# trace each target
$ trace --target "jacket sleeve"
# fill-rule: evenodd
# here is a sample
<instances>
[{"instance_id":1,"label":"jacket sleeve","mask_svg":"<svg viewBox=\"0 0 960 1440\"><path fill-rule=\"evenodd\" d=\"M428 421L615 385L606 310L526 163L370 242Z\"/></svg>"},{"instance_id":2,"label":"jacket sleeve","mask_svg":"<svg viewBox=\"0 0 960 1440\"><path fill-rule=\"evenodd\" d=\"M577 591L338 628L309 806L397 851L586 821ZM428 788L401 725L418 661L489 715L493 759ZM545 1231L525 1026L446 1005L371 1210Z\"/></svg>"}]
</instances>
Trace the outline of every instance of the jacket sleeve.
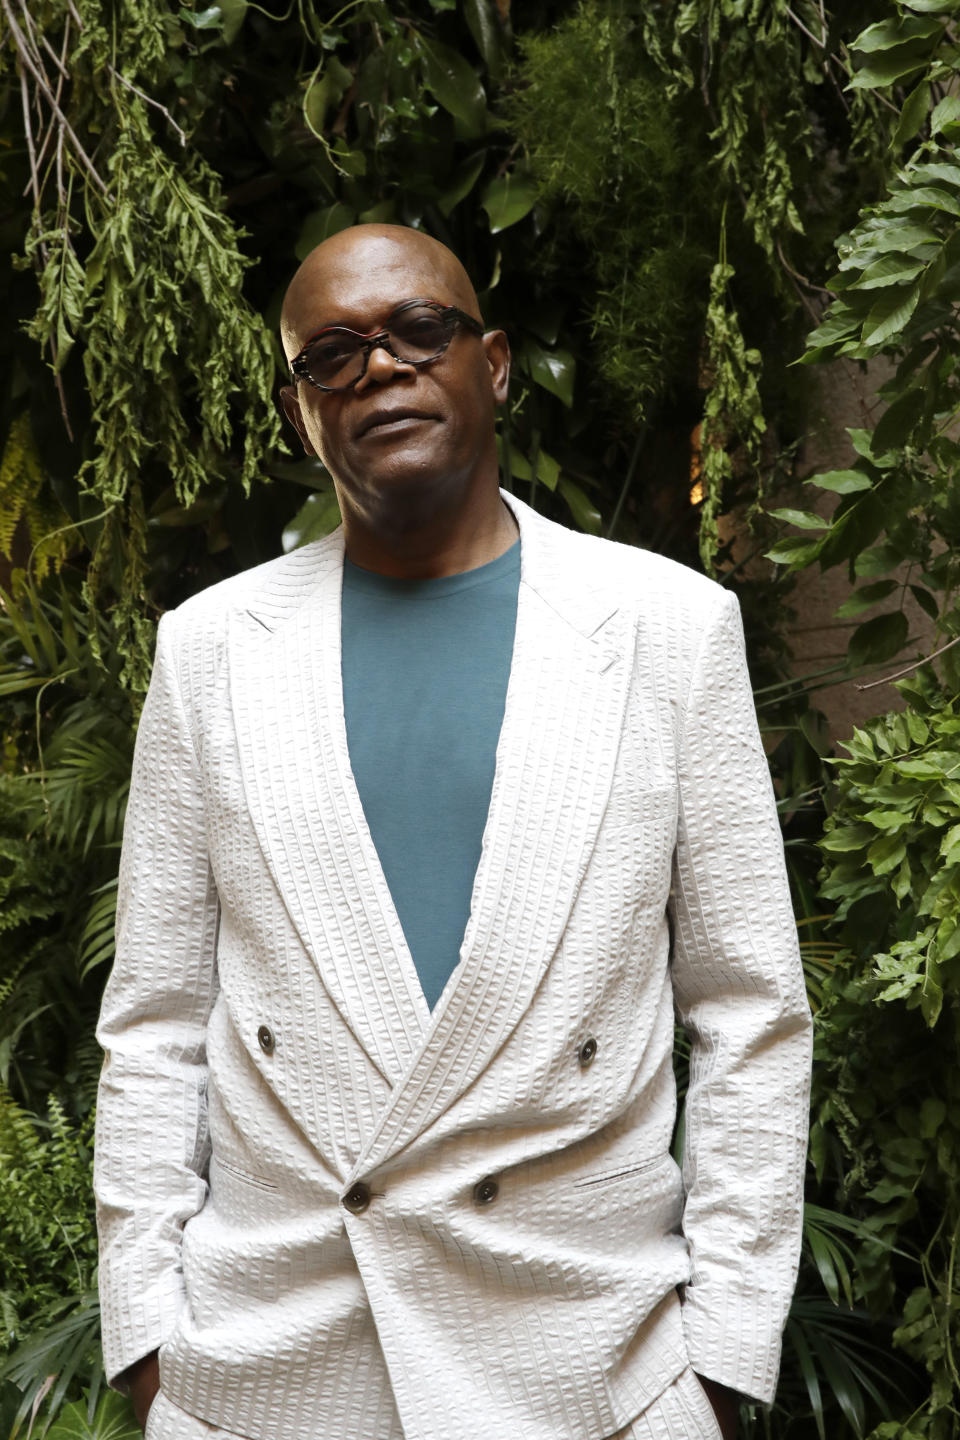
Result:
<instances>
[{"instance_id":1,"label":"jacket sleeve","mask_svg":"<svg viewBox=\"0 0 960 1440\"><path fill-rule=\"evenodd\" d=\"M180 1261L182 1225L205 1203L208 1150L206 1115L206 1025L217 993L215 961L218 903L208 858L197 756L178 684L171 644L172 616L160 624L154 669L138 732L124 836L118 892L116 959L103 1001L98 1038L106 1053L99 1089L94 1177L100 1245L99 1275L105 1368L111 1384L133 1362L160 1346L171 1334L184 1300Z\"/></svg>"},{"instance_id":2,"label":"jacket sleeve","mask_svg":"<svg viewBox=\"0 0 960 1440\"><path fill-rule=\"evenodd\" d=\"M702 638L682 719L678 760L679 816L672 905L674 926L672 974L677 1013L691 1040L683 1167L686 1196L683 1225L691 1256L691 1280L685 1290L682 1314L690 1362L696 1371L760 1402L771 1402L776 1386L783 1326L795 1284L801 1233L811 1050L811 1024L773 792L753 706L737 600L724 591Z\"/></svg>"}]
</instances>

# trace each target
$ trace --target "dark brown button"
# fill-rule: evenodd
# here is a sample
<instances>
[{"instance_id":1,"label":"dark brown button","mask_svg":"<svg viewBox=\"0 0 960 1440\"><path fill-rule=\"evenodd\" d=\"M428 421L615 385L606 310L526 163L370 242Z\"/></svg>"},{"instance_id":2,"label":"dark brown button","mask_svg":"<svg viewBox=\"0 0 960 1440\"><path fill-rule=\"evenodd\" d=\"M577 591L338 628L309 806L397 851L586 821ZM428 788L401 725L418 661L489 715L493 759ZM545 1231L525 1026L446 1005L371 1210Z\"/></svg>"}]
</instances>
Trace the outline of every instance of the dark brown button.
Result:
<instances>
[{"instance_id":1,"label":"dark brown button","mask_svg":"<svg viewBox=\"0 0 960 1440\"><path fill-rule=\"evenodd\" d=\"M258 1032L258 1042L263 1052L268 1055L274 1052L276 1043L274 1035L270 1027L264 1024L259 1027Z\"/></svg>"},{"instance_id":2,"label":"dark brown button","mask_svg":"<svg viewBox=\"0 0 960 1440\"><path fill-rule=\"evenodd\" d=\"M474 1186L473 1197L476 1204L481 1206L491 1204L497 1197L499 1189L497 1181L491 1177L485 1177Z\"/></svg>"},{"instance_id":3,"label":"dark brown button","mask_svg":"<svg viewBox=\"0 0 960 1440\"><path fill-rule=\"evenodd\" d=\"M361 1181L356 1181L343 1198L343 1204L352 1214L362 1214L368 1207L371 1200L371 1192L368 1185Z\"/></svg>"},{"instance_id":4,"label":"dark brown button","mask_svg":"<svg viewBox=\"0 0 960 1440\"><path fill-rule=\"evenodd\" d=\"M597 1040L593 1037L588 1037L581 1045L578 1052L578 1061L582 1068L587 1068L593 1061L597 1053L598 1047Z\"/></svg>"}]
</instances>

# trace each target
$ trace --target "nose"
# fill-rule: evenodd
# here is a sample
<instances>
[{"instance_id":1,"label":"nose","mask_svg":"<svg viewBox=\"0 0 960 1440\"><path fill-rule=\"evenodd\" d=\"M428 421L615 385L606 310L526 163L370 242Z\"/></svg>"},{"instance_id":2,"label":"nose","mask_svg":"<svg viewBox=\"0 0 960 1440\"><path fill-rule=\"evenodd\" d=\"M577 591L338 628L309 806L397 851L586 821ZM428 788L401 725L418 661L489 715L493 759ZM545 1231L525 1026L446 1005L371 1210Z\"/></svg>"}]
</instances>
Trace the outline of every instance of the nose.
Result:
<instances>
[{"instance_id":1,"label":"nose","mask_svg":"<svg viewBox=\"0 0 960 1440\"><path fill-rule=\"evenodd\" d=\"M356 392L361 392L373 384L382 384L389 383L398 375L415 375L416 367L408 363L396 359L383 343L372 346L368 359L365 374L357 382L354 388Z\"/></svg>"}]
</instances>

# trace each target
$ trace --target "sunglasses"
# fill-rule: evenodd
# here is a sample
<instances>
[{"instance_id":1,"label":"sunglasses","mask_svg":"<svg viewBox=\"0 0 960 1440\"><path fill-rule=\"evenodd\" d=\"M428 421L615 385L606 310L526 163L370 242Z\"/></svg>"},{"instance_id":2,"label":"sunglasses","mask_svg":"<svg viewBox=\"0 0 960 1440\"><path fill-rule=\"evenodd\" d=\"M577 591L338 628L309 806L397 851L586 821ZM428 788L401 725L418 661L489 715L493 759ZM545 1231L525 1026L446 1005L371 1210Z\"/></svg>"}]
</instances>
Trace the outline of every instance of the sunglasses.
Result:
<instances>
[{"instance_id":1,"label":"sunglasses","mask_svg":"<svg viewBox=\"0 0 960 1440\"><path fill-rule=\"evenodd\" d=\"M430 364L446 352L456 328L461 327L478 337L483 335L483 326L474 318L456 307L422 299L401 302L392 312L382 330L365 335L341 326L325 327L310 338L290 363L294 382L302 379L320 390L331 392L346 390L354 385L365 375L372 349L383 348L398 362L418 366Z\"/></svg>"}]
</instances>

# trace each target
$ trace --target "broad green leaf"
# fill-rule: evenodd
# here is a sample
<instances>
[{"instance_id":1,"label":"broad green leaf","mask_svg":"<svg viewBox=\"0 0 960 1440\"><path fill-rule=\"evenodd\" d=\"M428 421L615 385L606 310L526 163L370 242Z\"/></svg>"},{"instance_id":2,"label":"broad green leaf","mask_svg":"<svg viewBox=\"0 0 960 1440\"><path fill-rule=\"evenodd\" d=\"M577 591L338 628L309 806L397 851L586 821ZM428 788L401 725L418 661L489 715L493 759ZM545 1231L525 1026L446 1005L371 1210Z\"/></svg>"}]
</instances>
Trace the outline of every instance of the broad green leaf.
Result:
<instances>
[{"instance_id":1,"label":"broad green leaf","mask_svg":"<svg viewBox=\"0 0 960 1440\"><path fill-rule=\"evenodd\" d=\"M836 617L842 619L851 618L865 611L889 596L898 586L894 580L882 580L876 583L858 589L834 611Z\"/></svg>"},{"instance_id":2,"label":"broad green leaf","mask_svg":"<svg viewBox=\"0 0 960 1440\"><path fill-rule=\"evenodd\" d=\"M827 832L820 841L820 847L828 851L845 853L861 849L872 842L875 837L872 828L863 824L852 824L837 827Z\"/></svg>"},{"instance_id":3,"label":"broad green leaf","mask_svg":"<svg viewBox=\"0 0 960 1440\"><path fill-rule=\"evenodd\" d=\"M353 74L334 54L327 58L322 72L309 87L305 94L303 103L305 116L315 131L322 132L325 126L328 112L339 103L354 79Z\"/></svg>"},{"instance_id":4,"label":"broad green leaf","mask_svg":"<svg viewBox=\"0 0 960 1440\"><path fill-rule=\"evenodd\" d=\"M559 491L566 502L574 519L581 530L594 535L599 535L601 527L601 515L579 485L563 476L559 481Z\"/></svg>"},{"instance_id":5,"label":"broad green leaf","mask_svg":"<svg viewBox=\"0 0 960 1440\"><path fill-rule=\"evenodd\" d=\"M468 139L482 135L486 128L486 98L479 78L466 58L451 48L418 32L414 32L416 45L421 58L424 81L438 102L458 123L461 138Z\"/></svg>"},{"instance_id":6,"label":"broad green leaf","mask_svg":"<svg viewBox=\"0 0 960 1440\"><path fill-rule=\"evenodd\" d=\"M939 967L932 959L928 961L921 994L921 1012L928 1025L933 1028L939 1018L942 1009L943 999L943 991L939 976Z\"/></svg>"},{"instance_id":7,"label":"broad green leaf","mask_svg":"<svg viewBox=\"0 0 960 1440\"><path fill-rule=\"evenodd\" d=\"M859 553L855 561L855 574L861 578L868 578L887 574L901 564L904 558L902 551L894 546L885 543Z\"/></svg>"},{"instance_id":8,"label":"broad green leaf","mask_svg":"<svg viewBox=\"0 0 960 1440\"><path fill-rule=\"evenodd\" d=\"M914 12L921 13L952 14L960 8L960 0L900 0L905 8Z\"/></svg>"},{"instance_id":9,"label":"broad green leaf","mask_svg":"<svg viewBox=\"0 0 960 1440\"><path fill-rule=\"evenodd\" d=\"M933 110L930 121L931 135L937 135L952 126L960 125L960 95L948 95L943 98Z\"/></svg>"},{"instance_id":10,"label":"broad green leaf","mask_svg":"<svg viewBox=\"0 0 960 1440\"><path fill-rule=\"evenodd\" d=\"M556 489L561 469L559 464L546 450L540 449L536 457L536 468L537 480L552 491Z\"/></svg>"},{"instance_id":11,"label":"broad green leaf","mask_svg":"<svg viewBox=\"0 0 960 1440\"><path fill-rule=\"evenodd\" d=\"M956 188L960 188L960 164L955 163L951 164L938 161L934 161L911 166L909 170L901 173L912 181L919 180L943 184Z\"/></svg>"},{"instance_id":12,"label":"broad green leaf","mask_svg":"<svg viewBox=\"0 0 960 1440\"><path fill-rule=\"evenodd\" d=\"M356 212L340 201L312 212L304 220L294 248L295 257L301 261L318 245L329 237L353 224L356 219Z\"/></svg>"},{"instance_id":13,"label":"broad green leaf","mask_svg":"<svg viewBox=\"0 0 960 1440\"><path fill-rule=\"evenodd\" d=\"M954 824L946 833L941 842L939 853L941 856L945 856L951 851L960 846L960 824Z\"/></svg>"},{"instance_id":14,"label":"broad green leaf","mask_svg":"<svg viewBox=\"0 0 960 1440\"><path fill-rule=\"evenodd\" d=\"M893 891L898 901L902 901L911 890L913 882L913 875L909 860L909 855L905 855L896 874L891 881Z\"/></svg>"},{"instance_id":15,"label":"broad green leaf","mask_svg":"<svg viewBox=\"0 0 960 1440\"><path fill-rule=\"evenodd\" d=\"M392 198L388 198L362 211L358 218L361 223L394 223L396 216L396 201Z\"/></svg>"},{"instance_id":16,"label":"broad green leaf","mask_svg":"<svg viewBox=\"0 0 960 1440\"><path fill-rule=\"evenodd\" d=\"M932 93L929 82L922 80L905 100L898 123L891 142L892 148L898 149L917 134L927 118Z\"/></svg>"},{"instance_id":17,"label":"broad green leaf","mask_svg":"<svg viewBox=\"0 0 960 1440\"><path fill-rule=\"evenodd\" d=\"M908 623L905 614L898 610L872 619L859 626L852 636L848 646L848 657L851 665L857 667L884 662L898 654L906 643L908 632Z\"/></svg>"},{"instance_id":18,"label":"broad green leaf","mask_svg":"<svg viewBox=\"0 0 960 1440\"><path fill-rule=\"evenodd\" d=\"M532 480L533 472L529 460L517 446L511 442L509 446L509 465L511 478L527 481ZM506 471L503 436L498 433L497 438L497 445L500 462L501 470Z\"/></svg>"},{"instance_id":19,"label":"broad green leaf","mask_svg":"<svg viewBox=\"0 0 960 1440\"><path fill-rule=\"evenodd\" d=\"M548 350L528 337L522 352L531 375L537 384L559 398L567 408L572 407L575 376L575 362L571 353L563 349Z\"/></svg>"},{"instance_id":20,"label":"broad green leaf","mask_svg":"<svg viewBox=\"0 0 960 1440\"><path fill-rule=\"evenodd\" d=\"M787 507L774 510L767 512L774 518L804 529L813 530L826 530L830 523L823 517L812 512L798 510Z\"/></svg>"},{"instance_id":21,"label":"broad green leaf","mask_svg":"<svg viewBox=\"0 0 960 1440\"><path fill-rule=\"evenodd\" d=\"M960 954L960 924L956 924L956 916L950 915L943 920L938 930L937 941L937 961L940 966ZM946 859L948 863L955 863L960 854L960 843L952 853L948 852Z\"/></svg>"},{"instance_id":22,"label":"broad green leaf","mask_svg":"<svg viewBox=\"0 0 960 1440\"><path fill-rule=\"evenodd\" d=\"M788 565L795 569L803 568L819 555L823 543L822 539L811 541L801 536L788 536L781 540L769 551L765 553L765 557L778 564Z\"/></svg>"},{"instance_id":23,"label":"broad green leaf","mask_svg":"<svg viewBox=\"0 0 960 1440\"><path fill-rule=\"evenodd\" d=\"M870 489L873 484L872 478L858 470L836 470L822 473L811 477L809 482L820 488L828 490L841 494L846 494Z\"/></svg>"},{"instance_id":24,"label":"broad green leaf","mask_svg":"<svg viewBox=\"0 0 960 1440\"><path fill-rule=\"evenodd\" d=\"M864 820L879 830L890 834L898 833L904 828L913 824L913 815L894 810L874 809L864 813Z\"/></svg>"},{"instance_id":25,"label":"broad green leaf","mask_svg":"<svg viewBox=\"0 0 960 1440\"><path fill-rule=\"evenodd\" d=\"M895 253L890 253L882 256L870 264L862 273L859 279L850 282L849 288L864 290L906 283L914 279L925 267L925 261Z\"/></svg>"},{"instance_id":26,"label":"broad green leaf","mask_svg":"<svg viewBox=\"0 0 960 1440\"><path fill-rule=\"evenodd\" d=\"M906 42L931 38L942 32L942 24L936 20L908 18L904 20L889 18L870 25L851 42L850 48L859 53L873 53L895 49Z\"/></svg>"},{"instance_id":27,"label":"broad green leaf","mask_svg":"<svg viewBox=\"0 0 960 1440\"><path fill-rule=\"evenodd\" d=\"M916 208L931 208L944 211L955 216L960 216L960 197L954 195L943 188L919 185L893 191L884 202L884 209L891 212L904 212Z\"/></svg>"},{"instance_id":28,"label":"broad green leaf","mask_svg":"<svg viewBox=\"0 0 960 1440\"><path fill-rule=\"evenodd\" d=\"M827 347L839 343L856 328L856 320L845 310L831 310L815 330L808 334L805 342L808 351Z\"/></svg>"},{"instance_id":29,"label":"broad green leaf","mask_svg":"<svg viewBox=\"0 0 960 1440\"><path fill-rule=\"evenodd\" d=\"M444 216L449 216L455 208L473 190L482 170L486 156L483 150L468 159L459 169L452 183L441 195L438 201L438 207Z\"/></svg>"},{"instance_id":30,"label":"broad green leaf","mask_svg":"<svg viewBox=\"0 0 960 1440\"><path fill-rule=\"evenodd\" d=\"M874 840L867 850L867 862L876 875L888 874L900 865L906 854L905 842L895 834L885 834Z\"/></svg>"},{"instance_id":31,"label":"broad green leaf","mask_svg":"<svg viewBox=\"0 0 960 1440\"><path fill-rule=\"evenodd\" d=\"M182 22L197 30L207 30L220 29L223 24L224 16L220 5L216 4L199 11L189 10L185 8L180 9L178 17Z\"/></svg>"},{"instance_id":32,"label":"broad green leaf","mask_svg":"<svg viewBox=\"0 0 960 1440\"><path fill-rule=\"evenodd\" d=\"M463 0L463 9L468 27L492 79L497 82L501 78L503 67L503 29L492 0Z\"/></svg>"},{"instance_id":33,"label":"broad green leaf","mask_svg":"<svg viewBox=\"0 0 960 1440\"><path fill-rule=\"evenodd\" d=\"M932 46L929 42L912 42L889 50L875 52L871 59L861 68L857 70L847 89L884 88L902 81L927 66Z\"/></svg>"},{"instance_id":34,"label":"broad green leaf","mask_svg":"<svg viewBox=\"0 0 960 1440\"><path fill-rule=\"evenodd\" d=\"M46 1440L141 1440L141 1431L135 1420L130 1401L125 1397L107 1389L102 1394L91 1421L87 1417L88 1403L83 1399L64 1406L57 1418L46 1432Z\"/></svg>"},{"instance_id":35,"label":"broad green leaf","mask_svg":"<svg viewBox=\"0 0 960 1440\"><path fill-rule=\"evenodd\" d=\"M919 1130L922 1137L926 1139L932 1139L943 1124L947 1116L947 1108L943 1100L935 1096L929 1096L922 1101L920 1112Z\"/></svg>"},{"instance_id":36,"label":"broad green leaf","mask_svg":"<svg viewBox=\"0 0 960 1440\"><path fill-rule=\"evenodd\" d=\"M922 780L943 780L944 777L956 763L954 757L946 756L946 766L937 757L938 752L928 752L926 756L914 758L904 758L898 761L897 769L905 775ZM948 780L944 784L945 789L952 794L953 784Z\"/></svg>"},{"instance_id":37,"label":"broad green leaf","mask_svg":"<svg viewBox=\"0 0 960 1440\"><path fill-rule=\"evenodd\" d=\"M219 0L219 7L223 16L223 32L224 40L229 44L236 38L241 29L249 7L248 0Z\"/></svg>"},{"instance_id":38,"label":"broad green leaf","mask_svg":"<svg viewBox=\"0 0 960 1440\"><path fill-rule=\"evenodd\" d=\"M282 535L282 545L285 553L330 534L339 525L341 517L336 495L332 487L309 496L295 516L286 526Z\"/></svg>"},{"instance_id":39,"label":"broad green leaf","mask_svg":"<svg viewBox=\"0 0 960 1440\"><path fill-rule=\"evenodd\" d=\"M877 347L902 331L911 318L919 299L919 286L914 286L906 290L899 288L881 295L871 309L863 325L862 337L865 345Z\"/></svg>"},{"instance_id":40,"label":"broad green leaf","mask_svg":"<svg viewBox=\"0 0 960 1440\"><path fill-rule=\"evenodd\" d=\"M351 177L364 176L367 170L367 162L366 153L361 148L351 148L344 141L338 141L332 148L330 157L343 175Z\"/></svg>"},{"instance_id":41,"label":"broad green leaf","mask_svg":"<svg viewBox=\"0 0 960 1440\"><path fill-rule=\"evenodd\" d=\"M488 216L492 233L498 233L521 221L532 209L538 197L537 185L526 172L517 169L491 181L483 191L482 204Z\"/></svg>"},{"instance_id":42,"label":"broad green leaf","mask_svg":"<svg viewBox=\"0 0 960 1440\"><path fill-rule=\"evenodd\" d=\"M929 590L912 583L909 588L915 600L932 620L936 621L940 615L936 600Z\"/></svg>"},{"instance_id":43,"label":"broad green leaf","mask_svg":"<svg viewBox=\"0 0 960 1440\"><path fill-rule=\"evenodd\" d=\"M929 738L929 727L925 719L910 708L906 713L907 724L911 742L917 745L925 744Z\"/></svg>"},{"instance_id":44,"label":"broad green leaf","mask_svg":"<svg viewBox=\"0 0 960 1440\"><path fill-rule=\"evenodd\" d=\"M897 398L882 415L874 433L873 442L879 454L905 445L923 414L926 404L926 396L921 388L915 387Z\"/></svg>"},{"instance_id":45,"label":"broad green leaf","mask_svg":"<svg viewBox=\"0 0 960 1440\"><path fill-rule=\"evenodd\" d=\"M925 260L930 257L926 247L942 244L942 238L937 231L918 222L884 227L880 232L873 232L863 244L844 249L839 262L839 268L843 271L849 268L860 268L864 262L864 256L871 256L893 251L904 252Z\"/></svg>"}]
</instances>

